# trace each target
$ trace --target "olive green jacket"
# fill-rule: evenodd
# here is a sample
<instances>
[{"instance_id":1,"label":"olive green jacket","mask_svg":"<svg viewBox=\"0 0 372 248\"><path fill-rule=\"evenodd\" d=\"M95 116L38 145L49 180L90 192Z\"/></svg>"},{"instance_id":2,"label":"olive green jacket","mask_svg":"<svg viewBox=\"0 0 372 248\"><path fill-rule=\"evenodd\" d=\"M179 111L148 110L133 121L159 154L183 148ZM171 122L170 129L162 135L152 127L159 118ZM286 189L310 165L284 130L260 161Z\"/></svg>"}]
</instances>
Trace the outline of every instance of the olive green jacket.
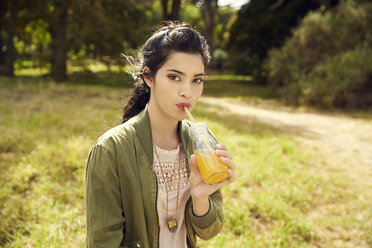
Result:
<instances>
[{"instance_id":1,"label":"olive green jacket","mask_svg":"<svg viewBox=\"0 0 372 248\"><path fill-rule=\"evenodd\" d=\"M153 169L153 147L150 123L146 106L143 111L126 122L109 130L97 140L90 152L87 163L85 187L86 194L87 248L100 247L136 247L154 248L159 246L159 227L157 209L157 194L158 190L157 179ZM203 239L209 239L217 235L223 225L222 198L221 190L219 190L209 196L210 208L206 215L199 217L194 215L192 211L192 201L191 196L186 205L185 218L187 233L187 243L189 247L196 247L196 235ZM192 153L192 144L188 133L189 121L181 121L178 127L183 148L188 159ZM187 163L190 171L189 159Z\"/></svg>"}]
</instances>

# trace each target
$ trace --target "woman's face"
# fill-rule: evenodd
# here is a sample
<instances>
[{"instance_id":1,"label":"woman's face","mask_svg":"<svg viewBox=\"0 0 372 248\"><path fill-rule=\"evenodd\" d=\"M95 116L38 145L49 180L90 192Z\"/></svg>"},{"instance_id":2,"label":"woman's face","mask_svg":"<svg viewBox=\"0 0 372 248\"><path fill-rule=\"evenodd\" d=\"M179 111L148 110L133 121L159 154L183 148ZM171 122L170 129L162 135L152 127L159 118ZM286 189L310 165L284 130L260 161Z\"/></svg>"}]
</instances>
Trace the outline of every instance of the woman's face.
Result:
<instances>
[{"instance_id":1,"label":"woman's face","mask_svg":"<svg viewBox=\"0 0 372 248\"><path fill-rule=\"evenodd\" d=\"M151 94L150 103L152 100L158 111L172 119L179 121L188 117L183 107L188 107L190 110L194 107L202 93L203 89L203 81L205 77L204 65L201 54L190 54L179 52L174 52L169 55L167 60L163 66L157 71L154 78L148 79L146 81L151 89Z\"/></svg>"}]
</instances>

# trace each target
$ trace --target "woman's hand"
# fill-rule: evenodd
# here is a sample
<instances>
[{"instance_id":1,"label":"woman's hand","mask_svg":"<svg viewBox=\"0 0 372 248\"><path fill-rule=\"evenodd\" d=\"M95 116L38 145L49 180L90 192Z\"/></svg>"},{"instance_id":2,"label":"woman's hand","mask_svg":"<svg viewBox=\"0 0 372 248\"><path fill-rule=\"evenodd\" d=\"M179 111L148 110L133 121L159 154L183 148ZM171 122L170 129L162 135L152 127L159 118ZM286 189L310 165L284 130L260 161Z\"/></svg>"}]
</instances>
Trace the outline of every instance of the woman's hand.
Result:
<instances>
[{"instance_id":1,"label":"woman's hand","mask_svg":"<svg viewBox=\"0 0 372 248\"><path fill-rule=\"evenodd\" d=\"M204 182L201 175L199 168L196 161L196 156L193 154L190 159L191 168L190 183L190 192L193 202L193 211L196 216L201 216L207 213L209 209L209 196L224 185L232 183L235 179L235 175L233 171L235 166L232 160L232 156L227 150L226 146L223 144L217 144L216 147L215 154L221 158L219 159L229 167L228 171L229 177L222 182L214 185L210 185Z\"/></svg>"}]
</instances>

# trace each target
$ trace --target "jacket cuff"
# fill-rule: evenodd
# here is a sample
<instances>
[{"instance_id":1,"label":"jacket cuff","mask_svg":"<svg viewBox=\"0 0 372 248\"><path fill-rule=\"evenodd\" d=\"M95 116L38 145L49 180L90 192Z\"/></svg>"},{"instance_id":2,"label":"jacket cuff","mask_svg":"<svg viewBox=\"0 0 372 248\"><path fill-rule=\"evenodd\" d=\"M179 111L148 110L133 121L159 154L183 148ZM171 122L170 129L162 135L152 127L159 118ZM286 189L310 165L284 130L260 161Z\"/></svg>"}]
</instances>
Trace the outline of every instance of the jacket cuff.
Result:
<instances>
[{"instance_id":1,"label":"jacket cuff","mask_svg":"<svg viewBox=\"0 0 372 248\"><path fill-rule=\"evenodd\" d=\"M201 216L196 216L193 211L193 206L191 203L191 208L189 208L189 215L191 216L191 220L193 224L202 229L209 227L213 223L217 220L217 216L215 208L210 199L208 197L209 203L209 209L207 213L205 215Z\"/></svg>"}]
</instances>

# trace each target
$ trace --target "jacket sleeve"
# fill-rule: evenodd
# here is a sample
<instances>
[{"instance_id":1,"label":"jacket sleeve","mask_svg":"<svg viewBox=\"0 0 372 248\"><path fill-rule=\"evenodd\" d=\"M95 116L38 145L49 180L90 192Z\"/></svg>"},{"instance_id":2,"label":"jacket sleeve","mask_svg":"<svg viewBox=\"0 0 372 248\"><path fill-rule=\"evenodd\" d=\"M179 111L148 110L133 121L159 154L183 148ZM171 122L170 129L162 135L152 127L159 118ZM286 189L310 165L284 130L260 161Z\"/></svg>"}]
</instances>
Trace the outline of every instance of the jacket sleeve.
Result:
<instances>
[{"instance_id":1,"label":"jacket sleeve","mask_svg":"<svg viewBox=\"0 0 372 248\"><path fill-rule=\"evenodd\" d=\"M188 204L189 208L186 213L189 215L193 228L196 234L201 238L205 240L212 238L217 235L220 231L223 225L223 220L224 218L222 208L222 193L220 189L209 196L210 207L207 213L203 216L196 216L193 212L192 208L192 204Z\"/></svg>"},{"instance_id":2,"label":"jacket sleeve","mask_svg":"<svg viewBox=\"0 0 372 248\"><path fill-rule=\"evenodd\" d=\"M102 146L96 144L89 153L87 164L85 185L86 201L87 239L87 247L91 248L106 247L119 247L123 239L124 235L123 231L125 219L121 203L121 197L119 181L115 156L109 150Z\"/></svg>"}]
</instances>

